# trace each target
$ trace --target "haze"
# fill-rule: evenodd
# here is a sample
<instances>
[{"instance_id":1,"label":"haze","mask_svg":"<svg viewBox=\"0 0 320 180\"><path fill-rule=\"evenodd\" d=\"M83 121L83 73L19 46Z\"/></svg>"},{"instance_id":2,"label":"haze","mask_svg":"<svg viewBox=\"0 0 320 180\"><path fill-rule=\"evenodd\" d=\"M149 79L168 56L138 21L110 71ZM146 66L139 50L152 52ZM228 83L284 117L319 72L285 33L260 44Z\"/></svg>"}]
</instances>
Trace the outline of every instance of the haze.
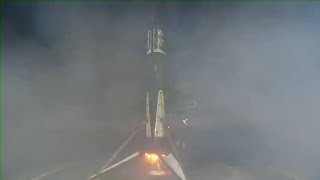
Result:
<instances>
[{"instance_id":1,"label":"haze","mask_svg":"<svg viewBox=\"0 0 320 180\"><path fill-rule=\"evenodd\" d=\"M178 92L199 104L198 111L191 120L193 129L190 158L196 163L199 170L197 178L210 179L221 177L217 165L221 163L236 167L257 167L273 169L307 179L315 179L319 177L320 157L320 110L320 3L275 3L214 3L204 2L202 3L167 3L165 13L167 18L166 31L166 41L170 46L169 51L173 70L172 79ZM102 164L141 119L144 113L143 60L145 53L146 35L151 3L44 3L3 3L2 50L2 158L2 178L8 180L34 177L48 169L75 164ZM240 174L233 179L249 179L254 176Z\"/></svg>"}]
</instances>

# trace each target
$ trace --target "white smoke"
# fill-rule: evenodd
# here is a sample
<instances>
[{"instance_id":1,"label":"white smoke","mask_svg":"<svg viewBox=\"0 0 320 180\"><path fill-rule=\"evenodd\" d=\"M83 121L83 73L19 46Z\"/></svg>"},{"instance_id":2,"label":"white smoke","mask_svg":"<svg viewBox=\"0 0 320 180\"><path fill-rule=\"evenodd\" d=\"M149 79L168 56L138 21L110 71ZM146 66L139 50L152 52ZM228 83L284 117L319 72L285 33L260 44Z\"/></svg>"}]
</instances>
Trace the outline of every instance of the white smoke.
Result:
<instances>
[{"instance_id":1,"label":"white smoke","mask_svg":"<svg viewBox=\"0 0 320 180\"><path fill-rule=\"evenodd\" d=\"M311 179L316 177L320 159L319 132L319 112L317 108L320 104L319 62L320 30L318 21L320 14L318 4L260 3L233 4L228 3L204 3L191 8L191 4L168 4L169 25L173 27L167 34L172 48L175 85L178 90L199 101L199 111L192 123L199 135L209 129L208 137L194 143L204 157L215 157L220 160L246 162L253 165L265 161L272 168ZM145 4L87 3L40 3L35 6L36 12L33 17L33 26L37 38L21 36L8 21L4 21L2 42L3 76L3 165L4 179L15 179L20 176L33 176L44 169L48 169L59 164L82 161L101 161L105 159L143 116L143 57L145 52L144 45L149 13ZM219 168L212 159L207 169L199 169L199 177L212 179ZM251 175L241 173L237 176L221 175L221 178L251 179ZM190 12L189 17L184 15L187 8ZM199 153L191 154L196 157Z\"/></svg>"}]
</instances>

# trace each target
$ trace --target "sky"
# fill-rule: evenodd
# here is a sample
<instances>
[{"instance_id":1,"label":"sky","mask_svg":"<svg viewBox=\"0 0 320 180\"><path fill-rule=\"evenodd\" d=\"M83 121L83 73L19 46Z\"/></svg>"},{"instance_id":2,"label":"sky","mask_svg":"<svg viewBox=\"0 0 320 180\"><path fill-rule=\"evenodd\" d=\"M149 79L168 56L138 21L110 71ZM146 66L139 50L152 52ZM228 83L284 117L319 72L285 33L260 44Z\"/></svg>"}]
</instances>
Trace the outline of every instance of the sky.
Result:
<instances>
[{"instance_id":1,"label":"sky","mask_svg":"<svg viewBox=\"0 0 320 180\"><path fill-rule=\"evenodd\" d=\"M320 156L320 144L318 140L320 124L320 61L320 4L315 2L288 2L282 3L272 2L220 3L216 2L184 3L165 3L160 9L167 46L173 87L185 101L198 101L199 107L191 121L193 128L191 135L191 158L205 168L213 166L217 161L236 166L266 166L310 179L319 178ZM3 149L2 170L4 179L16 179L22 177L31 177L45 169L51 168L60 164L90 161L97 162L109 155L128 133L143 118L144 106L143 67L146 50L146 36L149 18L152 7L151 3L83 3L78 2L66 3L61 2L23 3L3 3L2 20L1 56L2 62L2 135ZM199 175L205 179L213 176L208 171Z\"/></svg>"}]
</instances>

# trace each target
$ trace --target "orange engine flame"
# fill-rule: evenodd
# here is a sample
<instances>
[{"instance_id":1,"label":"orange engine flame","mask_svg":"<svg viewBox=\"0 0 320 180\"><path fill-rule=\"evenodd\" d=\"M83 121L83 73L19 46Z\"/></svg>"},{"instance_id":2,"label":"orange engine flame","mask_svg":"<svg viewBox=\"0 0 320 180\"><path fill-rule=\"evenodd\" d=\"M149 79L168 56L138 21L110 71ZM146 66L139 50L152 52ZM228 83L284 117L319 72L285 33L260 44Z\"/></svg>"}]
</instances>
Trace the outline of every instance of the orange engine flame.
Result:
<instances>
[{"instance_id":1,"label":"orange engine flame","mask_svg":"<svg viewBox=\"0 0 320 180\"><path fill-rule=\"evenodd\" d=\"M158 162L159 162L159 156L156 154L152 153L148 154L150 153L146 153L145 152L144 157L147 161L148 162L154 164Z\"/></svg>"},{"instance_id":2,"label":"orange engine flame","mask_svg":"<svg viewBox=\"0 0 320 180\"><path fill-rule=\"evenodd\" d=\"M152 153L145 153L144 155L144 159L151 165L152 169L149 171L148 172L149 175L156 176L161 176L166 174L166 171L164 170L162 165L161 164L161 160L158 154ZM160 155L163 157L165 157L165 155Z\"/></svg>"}]
</instances>

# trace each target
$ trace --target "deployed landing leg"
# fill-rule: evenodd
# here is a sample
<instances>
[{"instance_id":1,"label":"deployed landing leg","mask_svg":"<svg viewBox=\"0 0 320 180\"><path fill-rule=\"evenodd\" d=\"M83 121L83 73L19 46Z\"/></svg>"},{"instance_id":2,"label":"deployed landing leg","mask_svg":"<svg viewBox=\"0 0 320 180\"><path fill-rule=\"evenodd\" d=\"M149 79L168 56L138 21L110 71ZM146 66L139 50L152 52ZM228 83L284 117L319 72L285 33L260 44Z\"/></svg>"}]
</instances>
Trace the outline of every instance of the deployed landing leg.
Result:
<instances>
[{"instance_id":1,"label":"deployed landing leg","mask_svg":"<svg viewBox=\"0 0 320 180\"><path fill-rule=\"evenodd\" d=\"M180 180L186 180L185 174L184 173L179 163L175 157L174 157L172 153L169 154L169 155L162 157L161 158L165 164L169 167Z\"/></svg>"}]
</instances>

